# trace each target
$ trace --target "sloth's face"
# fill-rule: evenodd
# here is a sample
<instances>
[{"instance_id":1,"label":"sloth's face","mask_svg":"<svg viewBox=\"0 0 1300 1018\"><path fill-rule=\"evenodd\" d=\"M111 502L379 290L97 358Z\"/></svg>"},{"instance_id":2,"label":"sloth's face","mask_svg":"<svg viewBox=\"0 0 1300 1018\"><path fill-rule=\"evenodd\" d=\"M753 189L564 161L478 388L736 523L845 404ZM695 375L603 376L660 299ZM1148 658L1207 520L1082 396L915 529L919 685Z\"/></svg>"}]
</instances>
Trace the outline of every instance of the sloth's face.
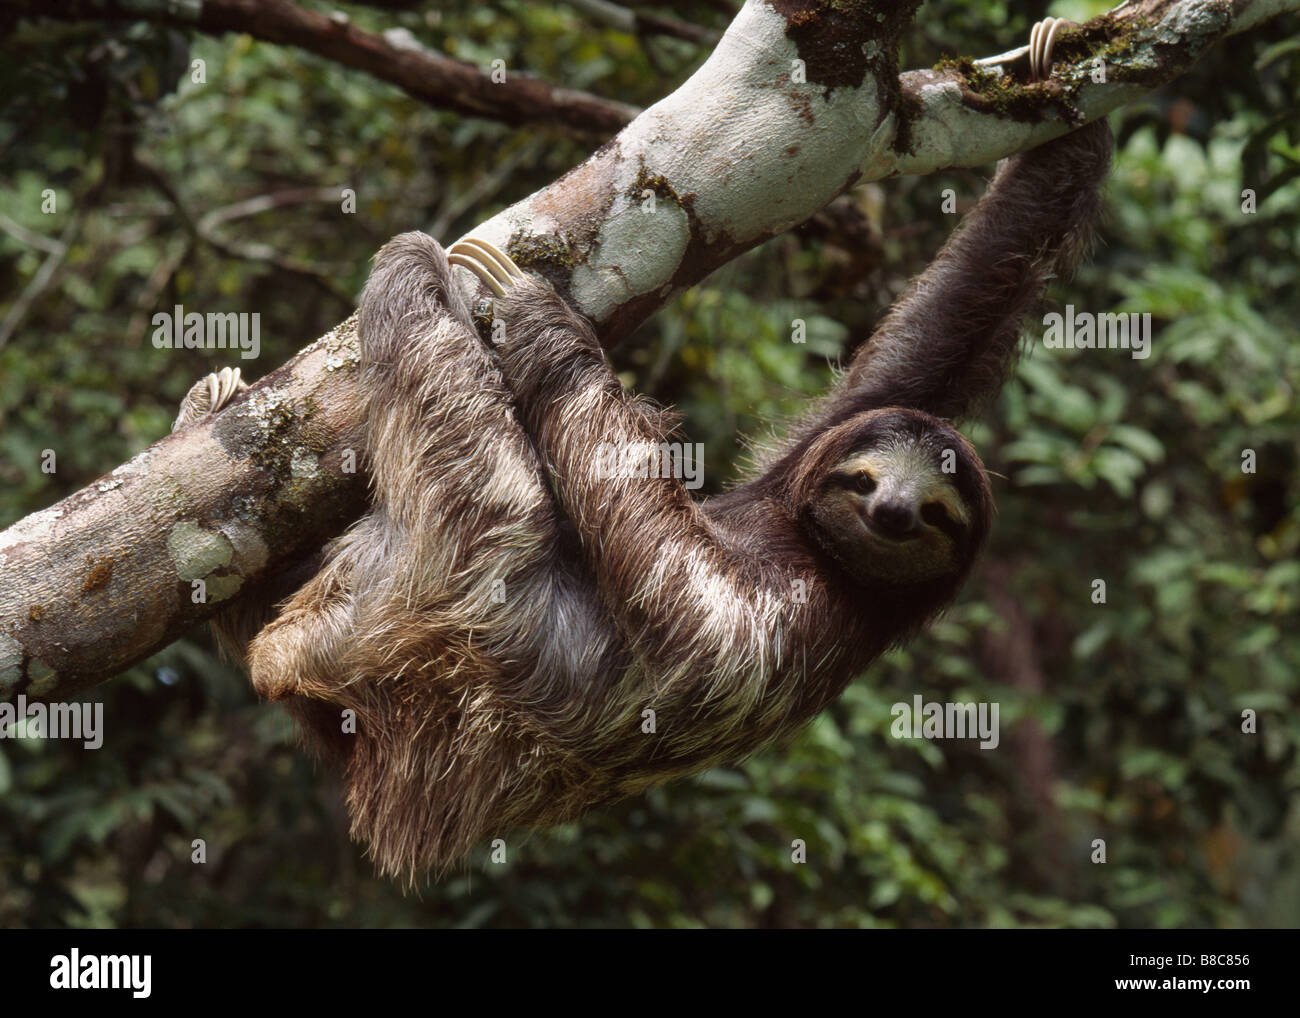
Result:
<instances>
[{"instance_id":1,"label":"sloth's face","mask_svg":"<svg viewBox=\"0 0 1300 1018\"><path fill-rule=\"evenodd\" d=\"M883 580L895 583L916 583L959 574L969 565L988 525L982 517L985 491L982 468L969 445L950 426L918 412L892 409L872 412L849 424L855 427L851 449L829 468L809 506L819 539L854 577L864 581Z\"/></svg>"}]
</instances>

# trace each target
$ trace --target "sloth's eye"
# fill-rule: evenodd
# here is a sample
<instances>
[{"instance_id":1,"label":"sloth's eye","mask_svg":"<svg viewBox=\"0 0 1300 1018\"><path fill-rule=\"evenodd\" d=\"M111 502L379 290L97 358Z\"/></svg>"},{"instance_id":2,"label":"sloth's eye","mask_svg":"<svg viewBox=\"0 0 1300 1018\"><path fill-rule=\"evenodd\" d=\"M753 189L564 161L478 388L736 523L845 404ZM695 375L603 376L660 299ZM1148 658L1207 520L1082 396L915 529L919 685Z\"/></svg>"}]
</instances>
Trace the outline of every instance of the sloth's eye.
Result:
<instances>
[{"instance_id":1,"label":"sloth's eye","mask_svg":"<svg viewBox=\"0 0 1300 1018\"><path fill-rule=\"evenodd\" d=\"M875 490L877 484L870 474L864 472L857 475L852 483L855 490L863 494L868 494Z\"/></svg>"},{"instance_id":2,"label":"sloth's eye","mask_svg":"<svg viewBox=\"0 0 1300 1018\"><path fill-rule=\"evenodd\" d=\"M951 524L953 520L946 508L941 502L933 501L925 504L921 510L921 517L928 525L939 527L946 523Z\"/></svg>"}]
</instances>

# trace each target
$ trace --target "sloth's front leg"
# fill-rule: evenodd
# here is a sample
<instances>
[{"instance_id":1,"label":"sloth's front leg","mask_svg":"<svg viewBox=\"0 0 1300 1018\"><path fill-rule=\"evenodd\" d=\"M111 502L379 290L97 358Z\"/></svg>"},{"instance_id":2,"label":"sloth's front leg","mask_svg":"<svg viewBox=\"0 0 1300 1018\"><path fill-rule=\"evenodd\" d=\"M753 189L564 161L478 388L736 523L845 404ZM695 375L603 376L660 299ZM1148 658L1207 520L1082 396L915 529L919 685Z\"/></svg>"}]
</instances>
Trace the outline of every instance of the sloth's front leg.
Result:
<instances>
[{"instance_id":1,"label":"sloth's front leg","mask_svg":"<svg viewBox=\"0 0 1300 1018\"><path fill-rule=\"evenodd\" d=\"M546 442L547 436L538 433L558 427L567 432L582 431L582 422L564 419L551 412L554 398L579 385L593 382L621 387L589 323L546 283L523 272L510 257L485 240L467 237L449 248L449 262L473 272L495 296L495 318L505 325L505 335L493 338L501 369L533 442Z\"/></svg>"},{"instance_id":2,"label":"sloth's front leg","mask_svg":"<svg viewBox=\"0 0 1300 1018\"><path fill-rule=\"evenodd\" d=\"M1090 244L1103 210L1102 191L1110 166L1114 140L1104 118L1002 161L987 192L961 222L923 274L912 281L865 344L860 346L827 401L828 415L817 422L839 423L859 412L891 405L921 410L943 419L970 418L996 396L1019 352L1022 323L1032 314L1049 280L1068 276ZM1036 24L1029 40L1030 93L1047 100L1055 45L1068 22L1048 18Z\"/></svg>"},{"instance_id":3,"label":"sloth's front leg","mask_svg":"<svg viewBox=\"0 0 1300 1018\"><path fill-rule=\"evenodd\" d=\"M520 271L508 257L481 240L455 246L455 263L475 273L496 295L494 312L505 328L496 349L522 422L547 469L554 496L574 527L586 566L600 591L602 606L644 661L663 661L675 653L674 672L707 680L741 655L736 648L764 646L767 636L752 630L740 635L721 625L701 625L693 605L708 603L716 618L754 619L764 626L771 614L767 607L786 595L789 577L780 569L764 571L747 551L733 547L712 525L673 470L624 470L610 465L657 456L673 431L674 417L648 401L625 391L586 320L547 285ZM689 662L678 652L689 646Z\"/></svg>"}]
</instances>

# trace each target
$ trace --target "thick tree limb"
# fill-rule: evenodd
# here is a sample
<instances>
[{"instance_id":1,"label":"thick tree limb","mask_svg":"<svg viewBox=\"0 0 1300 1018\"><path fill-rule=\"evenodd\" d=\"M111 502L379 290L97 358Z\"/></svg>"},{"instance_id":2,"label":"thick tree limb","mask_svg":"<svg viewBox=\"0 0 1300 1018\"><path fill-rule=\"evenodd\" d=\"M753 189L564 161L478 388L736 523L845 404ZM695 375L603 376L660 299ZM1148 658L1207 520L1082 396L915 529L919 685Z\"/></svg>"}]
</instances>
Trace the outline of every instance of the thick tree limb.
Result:
<instances>
[{"instance_id":1,"label":"thick tree limb","mask_svg":"<svg viewBox=\"0 0 1300 1018\"><path fill-rule=\"evenodd\" d=\"M897 75L893 54L916 3L877 3L878 19L864 6L749 0L707 62L679 90L649 109L579 168L473 231L509 250L519 263L541 272L589 316L606 344L625 336L659 307L741 252L807 219L857 181L954 165L976 165L1040 143L1178 76L1216 41L1300 4L1298 0L1148 0L1089 23L1077 39L1058 42L1057 56L1075 63L1049 84L1029 86L959 68ZM51 699L101 681L177 638L197 622L343 528L361 510L364 483L338 468L361 435L354 321L349 320L253 388L222 414L163 440L90 487L0 533L0 697L23 692ZM1088 81L1090 59L1104 53L1108 74L1104 85ZM193 580L206 580L208 604L191 604Z\"/></svg>"}]
</instances>

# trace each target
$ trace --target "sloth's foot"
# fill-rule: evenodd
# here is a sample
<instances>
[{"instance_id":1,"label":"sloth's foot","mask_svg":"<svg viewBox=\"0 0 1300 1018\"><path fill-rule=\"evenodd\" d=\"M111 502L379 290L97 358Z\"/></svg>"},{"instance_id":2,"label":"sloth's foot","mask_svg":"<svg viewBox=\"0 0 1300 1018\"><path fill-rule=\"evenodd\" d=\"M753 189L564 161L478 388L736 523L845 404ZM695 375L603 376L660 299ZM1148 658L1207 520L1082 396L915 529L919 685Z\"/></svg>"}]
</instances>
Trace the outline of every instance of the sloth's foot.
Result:
<instances>
[{"instance_id":1,"label":"sloth's foot","mask_svg":"<svg viewBox=\"0 0 1300 1018\"><path fill-rule=\"evenodd\" d=\"M272 702L298 693L326 700L347 684L341 676L345 669L342 663L356 643L355 600L350 587L350 560L336 557L292 595L278 616L260 630L249 646L248 657L250 679L257 695Z\"/></svg>"},{"instance_id":2,"label":"sloth's foot","mask_svg":"<svg viewBox=\"0 0 1300 1018\"><path fill-rule=\"evenodd\" d=\"M239 368L226 367L199 380L192 386L181 402L179 411L172 428L174 432L224 407L240 392L249 387L241 380Z\"/></svg>"},{"instance_id":3,"label":"sloth's foot","mask_svg":"<svg viewBox=\"0 0 1300 1018\"><path fill-rule=\"evenodd\" d=\"M467 237L453 244L448 251L448 260L452 265L464 268L472 272L499 298L526 276L512 259L489 242L477 238Z\"/></svg>"},{"instance_id":4,"label":"sloth's foot","mask_svg":"<svg viewBox=\"0 0 1300 1018\"><path fill-rule=\"evenodd\" d=\"M1029 49L1030 76L1032 81L1043 81L1049 79L1051 72L1053 47L1060 32L1069 28L1078 27L1076 23L1068 20L1049 17L1036 23L1031 30Z\"/></svg>"}]
</instances>

